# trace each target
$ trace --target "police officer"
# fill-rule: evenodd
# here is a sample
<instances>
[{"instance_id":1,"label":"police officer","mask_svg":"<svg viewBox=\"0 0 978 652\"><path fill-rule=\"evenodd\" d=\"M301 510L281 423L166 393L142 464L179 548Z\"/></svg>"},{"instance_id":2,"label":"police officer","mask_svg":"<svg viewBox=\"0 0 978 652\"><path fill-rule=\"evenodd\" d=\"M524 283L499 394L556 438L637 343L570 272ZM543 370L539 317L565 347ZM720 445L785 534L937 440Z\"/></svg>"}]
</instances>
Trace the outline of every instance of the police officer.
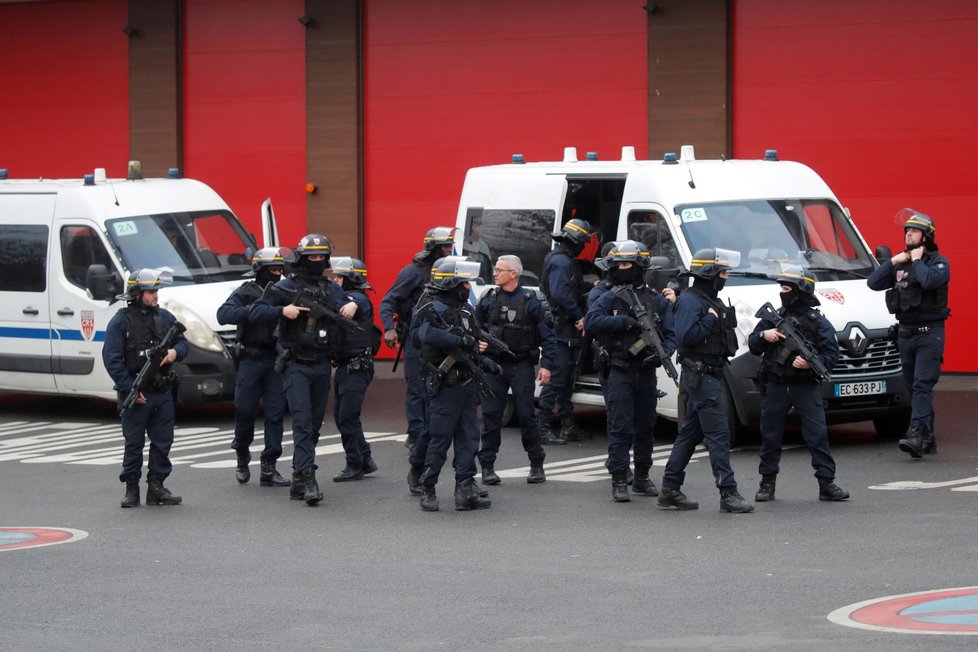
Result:
<instances>
[{"instance_id":1,"label":"police officer","mask_svg":"<svg viewBox=\"0 0 978 652\"><path fill-rule=\"evenodd\" d=\"M140 505L139 482L142 472L144 444L148 435L150 443L146 505L178 505L183 499L171 493L162 483L173 470L168 455L173 442L175 413L172 388L175 381L170 365L186 356L189 351L185 338L180 333L162 359L161 369L138 396L136 403L122 414L122 426L125 444L120 480L126 484L126 492L121 504L124 509ZM173 282L170 273L151 269L141 269L128 275L126 293L118 298L127 300L127 305L115 314L107 325L102 357L105 368L114 381L121 400L130 393L138 375L146 361L145 352L159 344L171 327L178 323L172 313L159 307L158 294L159 287Z\"/></svg>"},{"instance_id":2,"label":"police officer","mask_svg":"<svg viewBox=\"0 0 978 652\"><path fill-rule=\"evenodd\" d=\"M819 489L819 500L840 501L849 499L849 493L834 484L836 467L829 445L824 406L819 387L820 380L812 370L812 365L800 355L773 322L762 318L748 339L750 352L763 356L760 373L765 395L760 421L762 442L759 469L761 480L754 501L763 502L774 500L785 422L792 406L801 420L802 436L809 450ZM839 357L838 339L832 324L816 309L820 303L815 294L815 282L800 266L786 265L779 275L781 305L777 312L793 324L801 335L817 353L818 359L826 369L832 369Z\"/></svg>"},{"instance_id":3,"label":"police officer","mask_svg":"<svg viewBox=\"0 0 978 652\"><path fill-rule=\"evenodd\" d=\"M539 398L539 427L542 443L550 445L562 445L579 437L573 418L573 405L571 401L577 355L583 341L586 294L579 262L575 259L590 240L590 226L588 222L575 218L564 224L560 231L551 236L558 244L544 259L540 286L551 305L556 322L555 329L557 344L550 383L542 388ZM558 433L551 432L550 421L555 403L560 414L561 428Z\"/></svg>"},{"instance_id":4,"label":"police officer","mask_svg":"<svg viewBox=\"0 0 978 652\"><path fill-rule=\"evenodd\" d=\"M339 312L343 317L352 318L357 309L357 303L348 300L338 286L328 280L323 274L329 266L331 247L328 238L319 234L308 234L300 240L295 252L298 257L294 273L276 283L272 290L254 304L255 319L263 319L268 313L280 316L279 356L275 365L282 368L283 385L292 421L294 445L290 499L304 501L312 507L325 498L316 479L315 449L320 437L320 431L325 415L331 379L331 361L330 332L339 326L325 316L310 314L310 307L293 304L297 293L304 293L320 305Z\"/></svg>"},{"instance_id":5,"label":"police officer","mask_svg":"<svg viewBox=\"0 0 978 652\"><path fill-rule=\"evenodd\" d=\"M286 402L281 375L275 371L276 343L274 332L279 320L276 314L266 314L260 321L252 314L251 307L263 294L265 287L280 280L284 269L284 257L291 253L276 247L257 250L252 260L252 273L255 278L234 290L217 312L218 322L222 324L237 324L237 353L238 365L235 390L235 433L231 448L236 451L237 463L235 477L240 484L248 483L251 476L248 466L251 460L250 447L254 439L254 425L260 400L264 405L264 446L261 456L260 486L288 487L291 483L276 470L276 461L282 455L283 421Z\"/></svg>"},{"instance_id":6,"label":"police officer","mask_svg":"<svg viewBox=\"0 0 978 652\"><path fill-rule=\"evenodd\" d=\"M432 270L431 299L417 306L415 317L426 385L430 394L427 430L428 443L423 471L418 480L422 490L420 505L424 511L437 511L439 507L435 487L450 446L454 446L455 488L455 509L462 511L491 507L491 501L481 495L474 479L476 471L475 457L480 443L477 416L477 384L483 367L499 372L498 365L479 355L477 320L468 301L471 281L479 276L479 263L451 257L437 262Z\"/></svg>"},{"instance_id":7,"label":"police officer","mask_svg":"<svg viewBox=\"0 0 978 652\"><path fill-rule=\"evenodd\" d=\"M484 294L477 307L477 315L484 328L510 350L506 354L486 342L485 354L501 366L502 375L488 377L493 394L482 398L483 427L478 455L482 469L482 480L485 485L498 485L501 481L494 468L501 441L502 417L510 388L521 429L523 447L529 457L530 469L526 482L532 484L545 482L543 464L546 454L540 442L540 434L534 414L534 379L545 387L550 380L556 343L553 330L546 318L544 309L535 292L519 285L523 268L521 261L515 254L498 257L493 270L493 278L497 287ZM534 368L539 359L541 367L535 373Z\"/></svg>"},{"instance_id":8,"label":"police officer","mask_svg":"<svg viewBox=\"0 0 978 652\"><path fill-rule=\"evenodd\" d=\"M686 469L697 444L705 441L715 481L721 496L720 509L726 512L751 512L755 508L739 494L729 457L730 437L724 405L722 371L729 358L736 351L735 316L733 308L724 306L717 297L728 276L727 270L740 264L740 252L706 247L697 251L692 257L689 274L693 277L693 285L680 295L675 307L675 328L678 345L678 359L682 365L681 384L687 395L685 417L666 465L661 490L657 503L659 507L686 510L698 509L698 503L687 498L681 491Z\"/></svg>"},{"instance_id":9,"label":"police officer","mask_svg":"<svg viewBox=\"0 0 978 652\"><path fill-rule=\"evenodd\" d=\"M384 330L383 340L390 347L400 346L404 359L403 367L406 384L405 409L407 421L407 447L412 446L425 427L425 390L421 375L420 353L407 335L414 309L425 286L429 282L432 266L438 260L451 254L454 241L454 228L442 226L430 229L423 238L423 249L415 255L414 260L400 271L394 283L381 300L379 311Z\"/></svg>"},{"instance_id":10,"label":"police officer","mask_svg":"<svg viewBox=\"0 0 978 652\"><path fill-rule=\"evenodd\" d=\"M645 286L645 273L650 265L650 254L641 243L627 239L611 249L604 263L608 270L605 282L613 286L601 294L592 289L585 325L587 332L595 338L603 352L599 360L600 371L606 404L609 459L608 467L612 477L612 497L615 502L630 501L627 479L630 450L634 444L635 465L633 491L639 495L656 497L659 492L649 475L652 464L657 397L656 370L661 364L655 350L642 339L642 326L637 318L647 314L667 354L671 355L675 348L672 307L666 297Z\"/></svg>"},{"instance_id":11,"label":"police officer","mask_svg":"<svg viewBox=\"0 0 978 652\"><path fill-rule=\"evenodd\" d=\"M904 379L911 392L911 423L909 436L899 441L899 448L916 459L937 451L934 429L933 389L940 377L945 341L945 320L951 315L948 307L949 261L939 253L935 239L936 227L930 217L913 209L905 208L897 213L896 222L903 223L906 250L897 254L873 271L866 283L873 290L886 290L886 306L898 319L898 342Z\"/></svg>"},{"instance_id":12,"label":"police officer","mask_svg":"<svg viewBox=\"0 0 978 652\"><path fill-rule=\"evenodd\" d=\"M340 433L347 463L342 471L333 477L334 482L356 481L376 471L378 467L373 459L370 444L365 440L361 419L361 412L367 389L374 376L374 333L372 304L364 292L373 288L367 281L367 269L363 261L350 257L337 257L332 260L333 280L345 294L348 300L354 301L358 307L354 318L363 331L333 329L335 340L333 346L334 365L336 369L334 384L334 421Z\"/></svg>"}]
</instances>

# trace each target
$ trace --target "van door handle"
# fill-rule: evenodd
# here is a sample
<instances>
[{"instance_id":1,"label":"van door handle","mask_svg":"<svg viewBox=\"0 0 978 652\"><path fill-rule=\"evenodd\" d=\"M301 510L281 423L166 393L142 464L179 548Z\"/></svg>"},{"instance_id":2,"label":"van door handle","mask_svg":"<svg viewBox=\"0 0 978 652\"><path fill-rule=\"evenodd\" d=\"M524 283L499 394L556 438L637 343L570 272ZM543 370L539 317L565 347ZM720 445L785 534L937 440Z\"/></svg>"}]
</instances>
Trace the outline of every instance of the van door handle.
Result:
<instances>
[{"instance_id":1,"label":"van door handle","mask_svg":"<svg viewBox=\"0 0 978 652\"><path fill-rule=\"evenodd\" d=\"M75 314L73 310L69 307L65 307L57 311L58 316L71 316Z\"/></svg>"},{"instance_id":2,"label":"van door handle","mask_svg":"<svg viewBox=\"0 0 978 652\"><path fill-rule=\"evenodd\" d=\"M35 315L35 316L39 314L39 310L29 306L27 307L26 307L22 310L23 314L28 315Z\"/></svg>"}]
</instances>

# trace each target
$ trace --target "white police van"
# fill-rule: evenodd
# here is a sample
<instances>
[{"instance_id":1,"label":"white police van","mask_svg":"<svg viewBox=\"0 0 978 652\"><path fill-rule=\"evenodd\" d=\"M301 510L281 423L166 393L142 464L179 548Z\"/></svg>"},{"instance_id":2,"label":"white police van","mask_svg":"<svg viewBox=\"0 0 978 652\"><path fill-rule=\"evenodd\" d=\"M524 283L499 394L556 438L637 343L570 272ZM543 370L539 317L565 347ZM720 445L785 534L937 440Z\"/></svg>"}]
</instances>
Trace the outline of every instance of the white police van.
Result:
<instances>
[{"instance_id":1,"label":"white police van","mask_svg":"<svg viewBox=\"0 0 978 652\"><path fill-rule=\"evenodd\" d=\"M178 394L179 401L192 402L233 399L234 371L230 351L236 331L217 322L216 309L241 282L257 244L217 193L199 181L183 179L175 168L166 179L142 179L137 161L131 163L128 179L107 179L103 168L80 179L46 180L13 180L0 169L0 390L116 398L112 381L102 365L101 353L108 321L124 304L117 298L130 271L146 268L172 269L174 284L160 290L160 305L171 311L185 326L191 353L174 367L181 378ZM272 245L277 239L269 201L264 202L264 241Z\"/></svg>"},{"instance_id":2,"label":"white police van","mask_svg":"<svg viewBox=\"0 0 978 652\"><path fill-rule=\"evenodd\" d=\"M754 313L767 301L779 306L779 287L773 280L783 263L802 264L815 278L822 311L837 330L842 355L823 388L828 420L833 423L872 420L878 433L889 437L904 433L909 422L909 404L897 349L887 332L894 319L886 310L882 294L869 290L865 280L878 264L849 215L824 181L804 164L779 160L776 152L769 149L760 160L696 160L692 146L683 146L680 158L668 153L662 161L637 161L632 147L623 147L621 160L601 161L592 152L580 161L575 148L566 148L563 161L526 163L518 153L510 164L472 168L466 175L457 217L457 251L478 258L517 254L524 263L524 285L537 284L545 254L554 246L550 235L571 217L586 219L593 226L595 244L632 238L646 244L660 269L649 280L660 288L687 270L692 253L702 248L718 247L741 252L741 265L732 271L720 298L736 306L739 349L724 374L730 427L758 424L763 397L756 377L760 359L747 351L747 337L758 321ZM599 385L585 349L573 400L579 404L604 405ZM659 401L659 414L674 421L678 417L677 387L661 370L658 385L668 395ZM593 258L597 246L585 250Z\"/></svg>"}]
</instances>

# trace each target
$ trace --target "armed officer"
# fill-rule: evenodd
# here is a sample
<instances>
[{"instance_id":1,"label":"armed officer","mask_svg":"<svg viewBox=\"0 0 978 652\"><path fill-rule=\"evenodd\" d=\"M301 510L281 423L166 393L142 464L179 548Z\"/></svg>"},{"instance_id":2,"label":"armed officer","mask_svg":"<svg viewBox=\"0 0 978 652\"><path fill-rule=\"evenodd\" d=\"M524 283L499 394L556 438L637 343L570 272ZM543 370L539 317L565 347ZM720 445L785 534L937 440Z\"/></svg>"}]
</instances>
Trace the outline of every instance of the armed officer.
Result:
<instances>
[{"instance_id":1,"label":"armed officer","mask_svg":"<svg viewBox=\"0 0 978 652\"><path fill-rule=\"evenodd\" d=\"M357 310L357 304L347 299L339 287L325 277L324 272L329 266L331 247L329 240L321 234L308 234L300 240L295 251L298 258L294 273L276 283L254 304L255 318L261 319L270 314L280 316L277 367L282 369L283 386L292 420L294 446L290 498L304 501L312 507L325 498L316 479L315 449L320 437L320 431L325 415L331 380L331 361L330 332L338 326L335 314L351 319ZM319 307L314 315L309 305L301 306L295 303L311 302Z\"/></svg>"},{"instance_id":2,"label":"armed officer","mask_svg":"<svg viewBox=\"0 0 978 652\"><path fill-rule=\"evenodd\" d=\"M819 500L840 501L849 499L849 493L835 484L836 466L829 445L824 406L819 387L820 379L813 371L811 363L798 353L797 348L772 321L762 317L748 339L750 352L763 356L760 374L765 397L760 420L762 442L759 467L761 478L755 501L762 502L774 500L785 422L792 407L801 419L802 437L811 455L811 461L819 487ZM832 324L816 309L820 303L815 294L815 282L800 266L786 265L779 275L781 306L777 313L793 324L801 337L811 346L825 370L831 370L839 358L838 340Z\"/></svg>"},{"instance_id":3,"label":"armed officer","mask_svg":"<svg viewBox=\"0 0 978 652\"><path fill-rule=\"evenodd\" d=\"M653 345L649 347L643 337L644 325L638 320L647 316L647 325L654 329L666 354L671 355L676 348L672 306L664 296L645 286L645 273L650 265L650 254L640 242L627 240L615 245L604 260L607 272L605 281L613 286L602 293L592 289L588 312L585 317L585 329L600 345L599 364L607 411L607 425L609 458L608 467L612 477L612 497L615 502L628 502L630 498L628 489L629 451L634 446L635 465L633 491L638 495L655 497L659 492L649 475L652 463L657 396L656 369L662 364Z\"/></svg>"},{"instance_id":4,"label":"armed officer","mask_svg":"<svg viewBox=\"0 0 978 652\"><path fill-rule=\"evenodd\" d=\"M422 492L419 506L426 511L435 511L439 509L435 488L450 445L454 446L455 492L455 509L461 511L491 507L491 500L482 496L474 480L476 469L475 459L479 444L479 430L477 418L477 391L485 393L488 389L482 367L498 373L498 365L480 356L477 336L479 331L475 315L468 301L471 281L479 276L479 263L451 257L437 262L432 270L430 299L418 305L415 314L426 386L429 392L428 441L423 471L418 479Z\"/></svg>"},{"instance_id":5,"label":"armed officer","mask_svg":"<svg viewBox=\"0 0 978 652\"><path fill-rule=\"evenodd\" d=\"M550 383L542 388L539 399L539 427L542 443L549 445L563 445L579 436L573 420L573 405L571 401L577 358L576 354L583 344L584 320L587 293L584 287L581 267L576 258L590 241L590 224L583 220L575 218L565 223L559 232L551 235L558 245L544 258L540 286L553 309L557 342ZM559 411L561 427L559 432L552 432L550 424L555 403Z\"/></svg>"},{"instance_id":6,"label":"armed officer","mask_svg":"<svg viewBox=\"0 0 978 652\"><path fill-rule=\"evenodd\" d=\"M534 414L534 380L545 387L550 380L556 343L553 330L545 316L545 311L535 292L519 285L523 267L520 259L513 254L498 257L493 270L493 276L496 286L484 295L477 306L477 316L493 338L505 345L509 352L503 352L487 341L485 354L501 366L502 375L488 377L493 394L482 398L483 426L481 436L481 448L478 454L482 469L482 480L485 485L498 485L501 481L494 468L501 441L502 415L511 389L520 426L523 446L529 458L530 468L526 481L532 485L546 481L543 463L546 455L540 441L540 433ZM539 360L540 368L534 373L534 367Z\"/></svg>"},{"instance_id":7,"label":"armed officer","mask_svg":"<svg viewBox=\"0 0 978 652\"><path fill-rule=\"evenodd\" d=\"M933 221L929 216L910 208L905 208L897 213L895 221L903 223L906 250L897 254L873 271L866 283L873 290L886 290L886 306L898 319L898 345L905 382L911 393L911 420L909 436L899 441L899 448L916 459L937 452L934 428L933 389L940 377L945 341L945 321L950 315L948 304L948 288L950 277L949 260L939 253L935 239L936 229Z\"/></svg>"},{"instance_id":8,"label":"armed officer","mask_svg":"<svg viewBox=\"0 0 978 652\"><path fill-rule=\"evenodd\" d=\"M168 455L173 442L175 416L173 392L174 377L170 365L186 356L190 351L180 325L172 313L159 307L158 292L160 286L172 283L172 274L151 269L142 269L129 274L126 291L120 298L128 303L114 315L107 326L102 356L104 366L114 382L121 401L131 392L139 374L147 360L146 353L162 342L166 333L176 325L179 332L161 360L160 370L149 379L133 405L122 413L122 427L125 444L120 480L127 485L121 508L131 508L140 505L139 480L142 472L144 444L148 435L150 443L146 505L178 505L183 499L171 493L163 483L173 469Z\"/></svg>"},{"instance_id":9,"label":"armed officer","mask_svg":"<svg viewBox=\"0 0 978 652\"><path fill-rule=\"evenodd\" d=\"M358 308L353 319L361 326L362 332L343 329L333 329L335 340L333 346L334 365L336 369L334 385L334 421L340 433L347 463L342 471L333 477L334 482L358 481L378 468L372 457L372 450L364 435L361 419L361 412L367 390L374 376L374 345L379 346L379 331L375 333L372 304L364 291L373 289L367 280L367 268L362 260L350 257L337 257L332 260L333 280L345 294L348 299L355 302Z\"/></svg>"},{"instance_id":10,"label":"armed officer","mask_svg":"<svg viewBox=\"0 0 978 652\"><path fill-rule=\"evenodd\" d=\"M451 227L440 226L430 229L423 238L423 250L416 254L412 262L403 268L397 276L394 283L381 300L379 311L384 330L383 338L388 347L398 347L404 358L404 373L406 384L405 408L407 423L407 447L411 447L425 428L425 388L422 380L420 353L408 335L414 309L425 286L429 281L433 264L438 260L452 253L455 230Z\"/></svg>"},{"instance_id":11,"label":"armed officer","mask_svg":"<svg viewBox=\"0 0 978 652\"><path fill-rule=\"evenodd\" d=\"M260 321L250 308L262 295L265 288L281 279L284 267L284 257L292 255L288 250L272 247L258 250L252 258L252 273L255 278L234 290L217 312L218 322L222 324L236 324L237 354L238 365L235 390L235 433L231 448L236 451L237 463L235 474L237 481L242 484L247 483L251 476L248 466L251 460L250 447L254 440L256 418L260 400L264 407L264 447L260 457L260 486L282 487L291 485L276 469L277 460L282 455L283 424L286 402L281 375L275 371L276 339L274 334L279 318L274 314L265 314Z\"/></svg>"},{"instance_id":12,"label":"armed officer","mask_svg":"<svg viewBox=\"0 0 978 652\"><path fill-rule=\"evenodd\" d=\"M689 274L693 277L693 286L680 294L675 310L675 327L678 346L678 359L682 366L681 386L687 395L685 417L666 465L661 490L657 503L660 507L684 510L698 509L698 503L687 498L681 491L686 469L697 444L705 441L716 485L720 492L720 511L741 513L753 511L754 507L739 494L730 460L730 438L724 404L722 372L724 366L737 349L734 308L723 305L718 296L728 277L727 270L740 264L740 253L718 248L705 248L697 251L692 257Z\"/></svg>"}]
</instances>

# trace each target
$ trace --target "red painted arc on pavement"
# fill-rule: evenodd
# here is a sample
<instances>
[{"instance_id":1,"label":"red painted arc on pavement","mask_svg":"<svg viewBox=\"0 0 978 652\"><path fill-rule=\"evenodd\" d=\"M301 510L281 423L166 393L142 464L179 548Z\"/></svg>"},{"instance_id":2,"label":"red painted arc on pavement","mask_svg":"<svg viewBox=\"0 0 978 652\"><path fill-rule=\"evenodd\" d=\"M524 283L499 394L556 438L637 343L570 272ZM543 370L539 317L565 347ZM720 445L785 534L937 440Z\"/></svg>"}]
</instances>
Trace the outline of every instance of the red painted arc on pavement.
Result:
<instances>
[{"instance_id":1,"label":"red painted arc on pavement","mask_svg":"<svg viewBox=\"0 0 978 652\"><path fill-rule=\"evenodd\" d=\"M958 587L905 594L868 600L837 609L828 615L829 620L838 624L856 628L903 633L951 635L978 635L978 587Z\"/></svg>"},{"instance_id":2,"label":"red painted arc on pavement","mask_svg":"<svg viewBox=\"0 0 978 652\"><path fill-rule=\"evenodd\" d=\"M87 537L88 533L78 529L29 526L21 527L0 527L0 552L29 548L34 548L78 541Z\"/></svg>"}]
</instances>

